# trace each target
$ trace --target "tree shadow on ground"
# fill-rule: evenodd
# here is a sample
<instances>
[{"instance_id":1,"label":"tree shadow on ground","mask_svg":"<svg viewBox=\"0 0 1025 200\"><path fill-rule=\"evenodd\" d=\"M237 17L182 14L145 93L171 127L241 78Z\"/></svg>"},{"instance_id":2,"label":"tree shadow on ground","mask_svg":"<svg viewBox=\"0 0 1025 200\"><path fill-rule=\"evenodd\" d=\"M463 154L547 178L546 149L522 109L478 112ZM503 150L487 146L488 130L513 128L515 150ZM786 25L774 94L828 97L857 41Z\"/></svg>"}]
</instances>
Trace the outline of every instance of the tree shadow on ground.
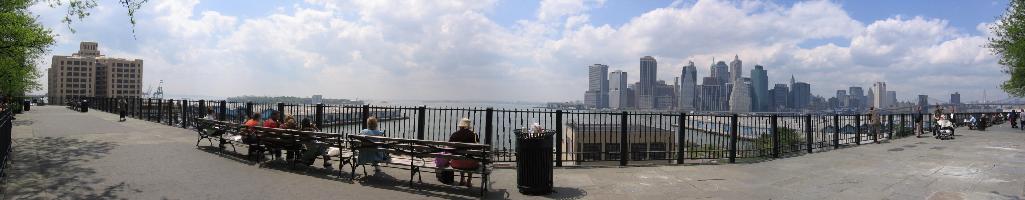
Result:
<instances>
[{"instance_id":1,"label":"tree shadow on ground","mask_svg":"<svg viewBox=\"0 0 1025 200\"><path fill-rule=\"evenodd\" d=\"M102 142L60 137L44 137L42 138L20 138L14 140L14 149L11 155L12 164L9 170L5 188L5 198L20 199L124 199L117 194L126 191L141 193L139 189L133 189L124 182L108 186L99 186L104 183L104 178L96 176L96 170L85 165L86 163L103 158L118 145L111 142Z\"/></svg>"}]
</instances>

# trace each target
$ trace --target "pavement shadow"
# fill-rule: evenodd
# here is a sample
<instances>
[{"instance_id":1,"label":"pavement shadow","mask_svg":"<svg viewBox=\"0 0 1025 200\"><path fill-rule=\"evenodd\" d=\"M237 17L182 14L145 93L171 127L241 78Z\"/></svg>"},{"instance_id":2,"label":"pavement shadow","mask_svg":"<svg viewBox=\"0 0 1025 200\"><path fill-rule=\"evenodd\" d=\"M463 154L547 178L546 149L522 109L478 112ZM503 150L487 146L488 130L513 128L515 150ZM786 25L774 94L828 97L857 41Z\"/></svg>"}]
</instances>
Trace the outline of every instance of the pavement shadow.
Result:
<instances>
[{"instance_id":1,"label":"pavement shadow","mask_svg":"<svg viewBox=\"0 0 1025 200\"><path fill-rule=\"evenodd\" d=\"M96 170L85 165L85 164L104 157L118 145L111 142L92 141L60 137L44 137L42 138L19 138L14 140L14 149L11 155L12 164L7 173L9 177L5 186L5 198L18 199L124 199L118 195L126 191L138 193L143 191L131 187L123 182L107 186L102 186L105 179L96 175Z\"/></svg>"}]
</instances>

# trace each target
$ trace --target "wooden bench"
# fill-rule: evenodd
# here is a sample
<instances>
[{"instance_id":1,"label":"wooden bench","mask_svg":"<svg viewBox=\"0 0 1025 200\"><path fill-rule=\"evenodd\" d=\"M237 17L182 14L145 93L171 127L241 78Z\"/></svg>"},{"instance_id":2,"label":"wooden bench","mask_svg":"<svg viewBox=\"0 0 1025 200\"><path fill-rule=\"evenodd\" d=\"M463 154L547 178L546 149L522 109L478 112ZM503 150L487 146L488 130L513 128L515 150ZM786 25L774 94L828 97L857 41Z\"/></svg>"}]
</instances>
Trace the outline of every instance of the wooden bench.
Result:
<instances>
[{"instance_id":1,"label":"wooden bench","mask_svg":"<svg viewBox=\"0 0 1025 200\"><path fill-rule=\"evenodd\" d=\"M228 144L232 146L233 152L237 153L235 144L244 144L239 141L234 140L224 137L227 135L241 135L241 129L245 127L242 125L228 122L198 118L194 118L195 125L194 125L198 138L196 144L197 147L203 139L207 139L211 146L213 144L212 139L218 139L218 148L223 149L225 144Z\"/></svg>"},{"instance_id":2,"label":"wooden bench","mask_svg":"<svg viewBox=\"0 0 1025 200\"><path fill-rule=\"evenodd\" d=\"M361 135L348 135L350 148L353 154L353 161L350 167L351 169L350 180L354 179L356 167L363 166L364 176L367 176L366 166L374 162L368 162L360 163L358 157L360 151L372 151L383 152L391 155L392 159L380 162L382 167L410 170L410 186L413 186L413 179L415 178L422 183L421 172L438 173L446 171L460 172L474 174L480 174L481 183L480 187L481 197L486 194L492 169L491 145L467 143L433 141ZM438 168L433 161L437 158L442 158L450 160L469 160L478 162L480 167L472 170L466 170L450 168ZM404 156L406 159L396 159Z\"/></svg>"},{"instance_id":3,"label":"wooden bench","mask_svg":"<svg viewBox=\"0 0 1025 200\"><path fill-rule=\"evenodd\" d=\"M289 157L293 158L287 160L290 164L301 163L302 155L310 151L325 151L333 147L342 150L347 150L346 143L343 137L339 134L309 131L305 131L275 128L257 127L253 127L258 132L257 137L260 145L266 147L263 152L281 150L288 151L295 155ZM350 164L351 160L351 153L339 152L338 158L339 160L339 176L341 176L341 167ZM324 160L325 164L333 161L329 156L328 160ZM321 157L318 152L317 157Z\"/></svg>"}]
</instances>

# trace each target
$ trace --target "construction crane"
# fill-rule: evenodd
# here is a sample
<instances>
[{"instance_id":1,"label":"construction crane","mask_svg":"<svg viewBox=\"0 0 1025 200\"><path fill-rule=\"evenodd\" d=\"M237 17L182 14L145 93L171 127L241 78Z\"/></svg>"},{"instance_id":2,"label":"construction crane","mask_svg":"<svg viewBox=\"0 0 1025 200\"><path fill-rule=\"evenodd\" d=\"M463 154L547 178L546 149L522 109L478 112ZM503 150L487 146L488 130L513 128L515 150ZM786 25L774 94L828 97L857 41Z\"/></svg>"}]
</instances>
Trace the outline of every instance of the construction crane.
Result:
<instances>
[{"instance_id":1,"label":"construction crane","mask_svg":"<svg viewBox=\"0 0 1025 200\"><path fill-rule=\"evenodd\" d=\"M146 92L143 93L142 96L148 98L155 98L159 99L163 98L164 93L162 88L163 80L160 80L158 87L156 92L153 92L152 87L153 86L149 86Z\"/></svg>"}]
</instances>

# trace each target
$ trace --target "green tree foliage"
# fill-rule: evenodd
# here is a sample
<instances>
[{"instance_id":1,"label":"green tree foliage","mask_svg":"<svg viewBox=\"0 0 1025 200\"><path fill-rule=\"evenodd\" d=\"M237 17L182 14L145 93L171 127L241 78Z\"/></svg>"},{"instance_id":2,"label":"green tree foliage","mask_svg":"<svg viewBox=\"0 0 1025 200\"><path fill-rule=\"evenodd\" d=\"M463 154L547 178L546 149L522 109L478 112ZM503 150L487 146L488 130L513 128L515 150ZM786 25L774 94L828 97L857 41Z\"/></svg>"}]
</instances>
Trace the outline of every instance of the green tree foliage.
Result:
<instances>
[{"instance_id":1,"label":"green tree foliage","mask_svg":"<svg viewBox=\"0 0 1025 200\"><path fill-rule=\"evenodd\" d=\"M26 10L36 1L32 0L5 0L0 5L0 96L22 96L27 91L40 88L36 80L40 75L36 68L35 60L46 52L49 46L54 44L53 33L38 23L34 17Z\"/></svg>"},{"instance_id":2,"label":"green tree foliage","mask_svg":"<svg viewBox=\"0 0 1025 200\"><path fill-rule=\"evenodd\" d=\"M96 0L1 0L0 5L0 96L23 96L28 91L40 89L40 85L37 80L41 75L37 68L35 61L45 54L54 43L54 33L40 24L28 9L32 5L44 1L51 7L67 6L67 13L63 21L71 31L72 16L80 20L88 16L91 9L97 6ZM135 22L134 17L135 13L147 0L119 0L120 4L127 8L130 22L133 26L133 34Z\"/></svg>"},{"instance_id":3,"label":"green tree foliage","mask_svg":"<svg viewBox=\"0 0 1025 200\"><path fill-rule=\"evenodd\" d=\"M795 152L800 150L802 141L804 141L804 137L795 130L790 128L779 128L780 153L785 154L791 152ZM772 134L762 134L760 137L754 140L754 144L760 155L758 156L767 157L772 155L772 148L774 147Z\"/></svg>"},{"instance_id":4,"label":"green tree foliage","mask_svg":"<svg viewBox=\"0 0 1025 200\"><path fill-rule=\"evenodd\" d=\"M1000 21L994 26L991 29L994 34L994 38L989 38L989 44L987 45L994 53L1000 57L998 63L1006 67L1003 72L1011 75L1010 79L1004 82L1001 87L1004 91L1011 95L1019 97L1025 96L1025 0L1011 0L1006 12L1000 17Z\"/></svg>"}]
</instances>

